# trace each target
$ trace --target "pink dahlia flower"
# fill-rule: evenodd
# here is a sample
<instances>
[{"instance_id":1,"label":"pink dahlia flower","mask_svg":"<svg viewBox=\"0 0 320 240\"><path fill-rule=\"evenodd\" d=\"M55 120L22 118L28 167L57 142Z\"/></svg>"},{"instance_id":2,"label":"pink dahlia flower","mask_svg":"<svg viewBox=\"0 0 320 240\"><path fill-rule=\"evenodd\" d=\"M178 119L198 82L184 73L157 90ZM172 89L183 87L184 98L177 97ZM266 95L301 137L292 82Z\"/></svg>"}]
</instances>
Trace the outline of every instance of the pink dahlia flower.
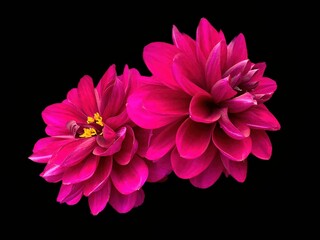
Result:
<instances>
[{"instance_id":1,"label":"pink dahlia flower","mask_svg":"<svg viewBox=\"0 0 320 240\"><path fill-rule=\"evenodd\" d=\"M194 186L201 188L206 188L212 185L223 172L227 176L231 176L240 182L245 181L247 170L247 158L250 153L259 158L266 160L271 157L272 148L271 143L266 131L280 130L280 126L277 120L267 108L264 103L272 96L277 87L275 81L264 76L266 63L253 63L249 60L244 36L240 34L227 44L223 33L215 29L207 20L202 18L198 26L195 40L185 34L179 32L177 28L173 27L173 44L161 42L155 42L146 46L143 54L144 60L152 75L147 85L138 89L129 97L127 105L129 117L139 126L148 129L153 129L153 136L154 140L149 142L149 147L146 153L146 157L153 160L158 159L167 154L171 154L171 163L174 173L180 178L189 179Z\"/></svg>"},{"instance_id":2,"label":"pink dahlia flower","mask_svg":"<svg viewBox=\"0 0 320 240\"><path fill-rule=\"evenodd\" d=\"M88 76L84 76L80 81L77 88L72 89L67 95L67 99L62 102L48 106L42 113L43 120L47 124L46 133L50 136L40 139L34 146L33 153L29 158L35 162L47 164L41 175L47 182L62 182L57 201L71 205L76 204L84 196L88 197L89 206L94 216L104 209L108 202L118 213L124 213L129 211L133 208L142 204L144 200L144 193L141 188L146 181L160 181L169 174L171 169L165 158L152 162L143 158L138 154L140 144L135 135L148 137L148 132L140 129L129 120L126 109L126 101L129 94L137 85L136 79L141 77L137 70L125 67L123 75L118 77L116 73L115 65L112 65L106 72L95 89L92 79Z\"/></svg>"}]
</instances>

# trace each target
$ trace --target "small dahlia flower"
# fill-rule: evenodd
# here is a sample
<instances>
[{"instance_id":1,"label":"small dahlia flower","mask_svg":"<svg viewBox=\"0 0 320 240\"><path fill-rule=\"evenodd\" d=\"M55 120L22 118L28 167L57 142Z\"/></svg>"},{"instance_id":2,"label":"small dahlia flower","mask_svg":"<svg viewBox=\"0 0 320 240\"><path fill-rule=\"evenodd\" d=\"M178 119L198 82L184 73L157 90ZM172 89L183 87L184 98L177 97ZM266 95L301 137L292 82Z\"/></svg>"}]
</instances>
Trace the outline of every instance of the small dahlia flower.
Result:
<instances>
[{"instance_id":1,"label":"small dahlia flower","mask_svg":"<svg viewBox=\"0 0 320 240\"><path fill-rule=\"evenodd\" d=\"M142 130L129 120L126 109L126 101L129 94L137 85L136 79L141 77L137 70L125 67L123 75L117 77L115 65L111 65L95 88L92 79L88 76L84 76L80 81L77 88L72 89L67 95L67 100L46 107L42 113L43 120L46 124L46 133L50 136L40 139L34 146L33 153L29 158L35 162L47 164L41 175L48 182L61 182L61 187L56 201L72 205L78 203L83 196L88 197L89 206L94 216L103 210L108 202L118 213L125 213L142 204L144 200L144 193L141 188L146 181L159 181L166 177L171 171L170 164L166 164L165 157L158 161L149 161L139 155L139 142L135 135L148 137L148 131Z\"/></svg>"},{"instance_id":2,"label":"small dahlia flower","mask_svg":"<svg viewBox=\"0 0 320 240\"><path fill-rule=\"evenodd\" d=\"M145 46L143 54L144 60L152 75L148 84L138 89L129 97L127 106L129 117L140 127L153 130L153 137L156 141L151 140L145 156L149 159L155 160L159 159L165 155L170 154L172 167L175 174L182 179L189 179L194 186L201 188L208 188L219 178L221 174L230 175L240 182L244 182L247 174L247 158L251 153L258 158L266 160L271 157L272 146L266 131L275 131L280 129L280 124L264 103L271 98L277 87L275 81L263 75L266 68L266 63L253 63L249 60L244 36L240 34L228 44L222 31L217 31L206 19L202 18L198 26L195 40L180 31L173 25L173 44L161 42L155 42Z\"/></svg>"}]
</instances>

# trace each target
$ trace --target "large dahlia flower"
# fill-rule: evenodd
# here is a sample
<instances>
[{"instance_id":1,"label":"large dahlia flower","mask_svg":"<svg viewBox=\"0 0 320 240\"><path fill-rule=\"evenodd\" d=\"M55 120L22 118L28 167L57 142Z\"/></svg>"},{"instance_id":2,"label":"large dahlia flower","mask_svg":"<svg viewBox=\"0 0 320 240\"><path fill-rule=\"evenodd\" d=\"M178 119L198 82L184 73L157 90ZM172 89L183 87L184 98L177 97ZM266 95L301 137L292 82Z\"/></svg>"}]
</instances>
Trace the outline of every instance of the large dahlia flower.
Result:
<instances>
[{"instance_id":1,"label":"large dahlia flower","mask_svg":"<svg viewBox=\"0 0 320 240\"><path fill-rule=\"evenodd\" d=\"M80 81L77 88L72 89L67 95L67 99L62 102L48 106L42 113L43 120L47 124L46 133L50 136L40 139L34 146L33 153L29 158L35 162L47 164L41 175L47 182L61 182L61 186L57 201L71 205L76 204L84 196L88 197L89 206L94 216L104 209L108 202L118 213L124 213L129 211L133 208L142 204L144 200L144 193L141 188L146 181L160 181L169 174L171 169L165 158L152 162L143 158L139 154L139 147L143 148L138 139L139 136L147 136L148 132L140 129L129 120L126 109L126 101L129 94L137 85L136 79L141 77L136 69L130 69L126 66L122 76L117 76L115 65L112 65L106 72L95 89L92 79L88 76L84 76Z\"/></svg>"},{"instance_id":2,"label":"large dahlia flower","mask_svg":"<svg viewBox=\"0 0 320 240\"><path fill-rule=\"evenodd\" d=\"M223 172L226 176L231 176L240 182L244 182L247 174L247 158L251 153L258 158L265 160L271 158L272 148L271 143L266 131L280 130L280 126L277 120L264 104L273 94L277 87L275 81L264 76L266 63L253 63L249 60L244 36L240 34L228 44L222 31L217 31L206 19L202 18L198 26L195 40L173 27L173 44L161 42L155 42L145 46L143 54L144 60L152 75L148 84L138 89L129 97L127 106L129 117L140 127L153 130L153 135L149 142L149 146L145 156L152 160L157 160L166 155L171 154L171 163L174 173L182 179L189 179L194 186L201 188L211 187Z\"/></svg>"}]
</instances>

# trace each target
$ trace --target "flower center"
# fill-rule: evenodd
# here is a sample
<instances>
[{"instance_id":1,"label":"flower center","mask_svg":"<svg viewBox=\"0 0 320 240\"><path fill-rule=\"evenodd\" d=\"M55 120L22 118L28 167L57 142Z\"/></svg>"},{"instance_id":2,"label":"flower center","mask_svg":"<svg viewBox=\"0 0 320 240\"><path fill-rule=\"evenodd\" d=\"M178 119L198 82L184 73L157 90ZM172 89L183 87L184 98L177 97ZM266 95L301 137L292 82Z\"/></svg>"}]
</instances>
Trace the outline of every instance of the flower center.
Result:
<instances>
[{"instance_id":1,"label":"flower center","mask_svg":"<svg viewBox=\"0 0 320 240\"><path fill-rule=\"evenodd\" d=\"M87 118L87 124L82 125L78 128L76 136L80 137L81 138L87 138L98 135L102 135L102 130L104 125L102 119L102 118L99 113L95 113L93 117L89 116Z\"/></svg>"}]
</instances>

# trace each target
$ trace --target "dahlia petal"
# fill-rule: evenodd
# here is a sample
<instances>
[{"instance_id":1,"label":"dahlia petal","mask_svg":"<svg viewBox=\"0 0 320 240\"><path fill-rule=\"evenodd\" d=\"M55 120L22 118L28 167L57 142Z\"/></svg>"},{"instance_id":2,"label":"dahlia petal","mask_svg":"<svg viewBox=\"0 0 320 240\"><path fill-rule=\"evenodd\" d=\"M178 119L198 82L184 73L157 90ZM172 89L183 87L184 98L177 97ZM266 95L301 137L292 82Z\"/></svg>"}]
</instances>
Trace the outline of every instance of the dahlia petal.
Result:
<instances>
[{"instance_id":1,"label":"dahlia petal","mask_svg":"<svg viewBox=\"0 0 320 240\"><path fill-rule=\"evenodd\" d=\"M211 162L210 164L203 172L196 176L190 179L191 184L196 187L201 188L203 189L208 188L214 184L219 178L221 175L223 171L223 166L220 158L220 154L216 154L214 158Z\"/></svg>"},{"instance_id":2,"label":"dahlia petal","mask_svg":"<svg viewBox=\"0 0 320 240\"><path fill-rule=\"evenodd\" d=\"M269 137L265 131L263 130L252 130L250 136L252 140L252 154L261 159L265 160L269 160L271 156L272 152L272 145Z\"/></svg>"},{"instance_id":3,"label":"dahlia petal","mask_svg":"<svg viewBox=\"0 0 320 240\"><path fill-rule=\"evenodd\" d=\"M185 179L189 179L194 177L198 175L202 172L208 167L215 157L218 151L217 150L213 145L214 144L210 144L204 153L200 156L196 158L192 159L186 159L181 157L176 147L171 154L171 160L172 168L175 174L180 178Z\"/></svg>"},{"instance_id":4,"label":"dahlia petal","mask_svg":"<svg viewBox=\"0 0 320 240\"><path fill-rule=\"evenodd\" d=\"M277 85L275 81L271 79L266 77L263 77L259 79L259 81L258 86L250 93L253 94L259 103L262 102L264 102L270 99L277 88Z\"/></svg>"},{"instance_id":5,"label":"dahlia petal","mask_svg":"<svg viewBox=\"0 0 320 240\"><path fill-rule=\"evenodd\" d=\"M228 111L232 113L237 113L242 112L257 104L257 102L252 94L248 92L245 93L239 96L226 101L225 101L223 105L227 107L228 107Z\"/></svg>"},{"instance_id":6,"label":"dahlia petal","mask_svg":"<svg viewBox=\"0 0 320 240\"><path fill-rule=\"evenodd\" d=\"M142 205L144 201L145 197L145 195L143 189L139 189L141 190L136 191L137 197L136 196L136 201L134 207L137 207Z\"/></svg>"},{"instance_id":7,"label":"dahlia petal","mask_svg":"<svg viewBox=\"0 0 320 240\"><path fill-rule=\"evenodd\" d=\"M109 126L113 129L117 129L122 126L129 122L129 119L126 108L122 112L115 116L109 117L105 120L105 124Z\"/></svg>"},{"instance_id":8,"label":"dahlia petal","mask_svg":"<svg viewBox=\"0 0 320 240\"><path fill-rule=\"evenodd\" d=\"M228 77L221 79L214 84L211 89L211 95L212 97L214 102L217 103L224 101L233 97L237 94L237 90L236 92L230 85L229 81L229 77Z\"/></svg>"},{"instance_id":9,"label":"dahlia petal","mask_svg":"<svg viewBox=\"0 0 320 240\"><path fill-rule=\"evenodd\" d=\"M73 106L68 104L60 103L56 103L46 107L42 113L42 117L44 121L48 126L49 127L51 126L63 129L65 132L66 128L66 124L70 121L73 120L80 123L86 121L87 118L88 117L79 111Z\"/></svg>"},{"instance_id":10,"label":"dahlia petal","mask_svg":"<svg viewBox=\"0 0 320 240\"><path fill-rule=\"evenodd\" d=\"M64 172L64 168L59 165L52 163L48 163L43 171L40 175L42 177L47 181L50 182L54 182L59 181L62 179Z\"/></svg>"},{"instance_id":11,"label":"dahlia petal","mask_svg":"<svg viewBox=\"0 0 320 240\"><path fill-rule=\"evenodd\" d=\"M71 206L76 204L81 200L82 196L83 196L81 191L80 191L75 194L77 195L74 195L72 199L68 199L68 201L66 201L67 204Z\"/></svg>"},{"instance_id":12,"label":"dahlia petal","mask_svg":"<svg viewBox=\"0 0 320 240\"><path fill-rule=\"evenodd\" d=\"M107 181L99 191L94 192L90 195L88 197L88 201L91 212L94 215L96 215L102 211L106 206L110 198L111 189L111 185L110 181Z\"/></svg>"},{"instance_id":13,"label":"dahlia petal","mask_svg":"<svg viewBox=\"0 0 320 240\"><path fill-rule=\"evenodd\" d=\"M222 40L221 36L213 26L209 23L207 19L203 18L202 18L198 26L196 33L196 42L198 43L200 48L206 59L207 59L212 49L216 44Z\"/></svg>"},{"instance_id":14,"label":"dahlia petal","mask_svg":"<svg viewBox=\"0 0 320 240\"><path fill-rule=\"evenodd\" d=\"M175 46L186 54L192 55L190 56L194 58L196 57L196 53L195 42L192 38L185 34L179 32L179 31L176 26L173 26L172 31L172 35L173 41Z\"/></svg>"},{"instance_id":15,"label":"dahlia petal","mask_svg":"<svg viewBox=\"0 0 320 240\"><path fill-rule=\"evenodd\" d=\"M190 118L196 122L207 123L212 123L216 121L220 118L221 113L220 112L220 108L217 107L213 101L212 97L208 94L197 94L191 100L189 108Z\"/></svg>"},{"instance_id":16,"label":"dahlia petal","mask_svg":"<svg viewBox=\"0 0 320 240\"><path fill-rule=\"evenodd\" d=\"M244 124L239 123L239 121L234 123L230 120L229 115L228 117L227 109L222 109L221 112L221 118L219 121L220 126L228 136L234 139L239 140L243 139L249 136L250 132L250 129ZM240 129L238 128L239 124L241 128Z\"/></svg>"},{"instance_id":17,"label":"dahlia petal","mask_svg":"<svg viewBox=\"0 0 320 240\"><path fill-rule=\"evenodd\" d=\"M129 212L132 208L134 208L137 201L138 193L138 191L136 191L130 194L124 195L119 192L114 188L112 188L112 189L109 202L112 207L119 213L125 213ZM141 196L139 196L138 203L141 203Z\"/></svg>"},{"instance_id":18,"label":"dahlia petal","mask_svg":"<svg viewBox=\"0 0 320 240\"><path fill-rule=\"evenodd\" d=\"M145 157L145 155L150 145L152 135L154 130L149 130L138 127L134 127L135 138L137 139L138 145L137 154L142 157Z\"/></svg>"},{"instance_id":19,"label":"dahlia petal","mask_svg":"<svg viewBox=\"0 0 320 240\"><path fill-rule=\"evenodd\" d=\"M135 138L134 133L131 127L130 126L126 126L127 130L126 135L122 143L122 145L120 151L114 154L113 158L117 163L121 165L125 165L129 163L133 156L136 152L137 150L138 144Z\"/></svg>"},{"instance_id":20,"label":"dahlia petal","mask_svg":"<svg viewBox=\"0 0 320 240\"><path fill-rule=\"evenodd\" d=\"M53 136L51 137L60 136L68 136L66 135L72 136L69 130L65 127L48 125L47 127L46 125L45 131L48 136Z\"/></svg>"},{"instance_id":21,"label":"dahlia petal","mask_svg":"<svg viewBox=\"0 0 320 240\"><path fill-rule=\"evenodd\" d=\"M114 83L114 81L117 75L116 70L116 65L114 64L112 64L107 70L102 77L99 82L96 88L99 95L99 99L104 98L104 94L107 88ZM100 113L102 109L99 109L99 111Z\"/></svg>"},{"instance_id":22,"label":"dahlia petal","mask_svg":"<svg viewBox=\"0 0 320 240\"><path fill-rule=\"evenodd\" d=\"M248 55L247 50L245 38L243 34L240 34L232 40L228 45L227 52L228 50L227 57L227 66L228 68L243 60L244 60L248 59Z\"/></svg>"},{"instance_id":23,"label":"dahlia petal","mask_svg":"<svg viewBox=\"0 0 320 240\"><path fill-rule=\"evenodd\" d=\"M148 168L149 172L147 181L150 182L156 182L160 181L170 174L172 171L171 162L170 160L171 156L171 152L168 152L166 155L159 159L155 161L146 161L146 163L148 166Z\"/></svg>"},{"instance_id":24,"label":"dahlia petal","mask_svg":"<svg viewBox=\"0 0 320 240\"><path fill-rule=\"evenodd\" d=\"M172 60L176 54L180 52L178 48L173 45L167 43L159 42L154 42L144 47L143 54L143 58L145 63L152 74L161 82L165 85L171 88L175 89L179 89L178 85L175 80L172 74L171 68Z\"/></svg>"},{"instance_id":25,"label":"dahlia petal","mask_svg":"<svg viewBox=\"0 0 320 240\"><path fill-rule=\"evenodd\" d=\"M193 159L199 157L204 153L207 148L209 144L212 133L212 126L208 124L199 123L195 122L188 118L182 124L179 128L177 132L176 139L176 145L179 153L181 157L189 159Z\"/></svg>"},{"instance_id":26,"label":"dahlia petal","mask_svg":"<svg viewBox=\"0 0 320 240\"><path fill-rule=\"evenodd\" d=\"M245 159L242 161L233 161L222 155L221 154L221 158L222 162L226 169L228 174L230 174L233 178L239 182L244 182L246 178L247 174L247 159Z\"/></svg>"},{"instance_id":27,"label":"dahlia petal","mask_svg":"<svg viewBox=\"0 0 320 240\"><path fill-rule=\"evenodd\" d=\"M223 155L233 160L237 161L241 161L247 158L247 157L250 153L252 148L252 144L250 136L241 140L236 140L232 138L231 138L227 135L218 127L216 127L213 132L212 138L213 142Z\"/></svg>"},{"instance_id":28,"label":"dahlia petal","mask_svg":"<svg viewBox=\"0 0 320 240\"><path fill-rule=\"evenodd\" d=\"M155 113L145 109L144 105L145 101L144 102L145 93L141 92L138 92L134 93L128 98L127 109L128 114L131 120L137 124L137 125L146 129L153 129L161 127L171 123L179 119L179 116L171 116L166 114L160 113Z\"/></svg>"},{"instance_id":29,"label":"dahlia petal","mask_svg":"<svg viewBox=\"0 0 320 240\"><path fill-rule=\"evenodd\" d=\"M81 78L79 83L78 86L78 93L79 99L81 103L81 107L84 113L88 116L92 116L95 114L94 113L98 112L97 101L96 101L94 85L91 77L87 75L85 75L85 76Z\"/></svg>"},{"instance_id":30,"label":"dahlia petal","mask_svg":"<svg viewBox=\"0 0 320 240\"><path fill-rule=\"evenodd\" d=\"M77 165L67 169L64 174L62 180L64 185L65 184L73 184L81 182L86 180L90 178L94 173L96 169L99 162L100 157L93 155L89 155L85 160Z\"/></svg>"},{"instance_id":31,"label":"dahlia petal","mask_svg":"<svg viewBox=\"0 0 320 240\"><path fill-rule=\"evenodd\" d=\"M234 65L233 65L224 72L222 77L226 77L230 76L233 77L238 75L241 76L248 71L251 65L250 61L248 59L239 62ZM234 81L233 81L229 83L232 87L236 86L238 82ZM241 78L240 79L241 81Z\"/></svg>"},{"instance_id":32,"label":"dahlia petal","mask_svg":"<svg viewBox=\"0 0 320 240\"><path fill-rule=\"evenodd\" d=\"M141 158L136 155L135 155L128 165L122 166L115 164L113 168L113 170L111 174L111 177L113 184L120 193L125 194L129 194L134 192L135 191L140 189L145 182L148 176L148 169L146 164Z\"/></svg>"},{"instance_id":33,"label":"dahlia petal","mask_svg":"<svg viewBox=\"0 0 320 240\"><path fill-rule=\"evenodd\" d=\"M70 90L67 94L67 101L74 106L79 110L82 109L82 103L81 103L79 98L78 89L76 88L74 88Z\"/></svg>"},{"instance_id":34,"label":"dahlia petal","mask_svg":"<svg viewBox=\"0 0 320 240\"><path fill-rule=\"evenodd\" d=\"M87 180L84 184L83 193L86 196L88 196L94 192L102 186L107 180L112 170L113 163L111 157L104 157L100 158L99 163L93 176Z\"/></svg>"},{"instance_id":35,"label":"dahlia petal","mask_svg":"<svg viewBox=\"0 0 320 240\"><path fill-rule=\"evenodd\" d=\"M171 149L172 149L175 144L177 130L181 124L181 121L178 121L162 128L157 129L152 131L152 136L150 140L149 146L145 155L145 157L151 160L155 160L159 159L165 155Z\"/></svg>"},{"instance_id":36,"label":"dahlia petal","mask_svg":"<svg viewBox=\"0 0 320 240\"><path fill-rule=\"evenodd\" d=\"M255 129L260 129L264 130L275 131L280 129L280 125L278 121L274 116L267 108L265 105L261 104L258 105L253 107L244 112L239 113L237 114L237 118L248 125L250 128Z\"/></svg>"},{"instance_id":37,"label":"dahlia petal","mask_svg":"<svg viewBox=\"0 0 320 240\"><path fill-rule=\"evenodd\" d=\"M112 128L105 124L102 130L102 135L98 135L96 136L96 140L99 146L101 146L103 148L108 148L115 140L117 136L117 135Z\"/></svg>"},{"instance_id":38,"label":"dahlia petal","mask_svg":"<svg viewBox=\"0 0 320 240\"><path fill-rule=\"evenodd\" d=\"M76 199L77 201L79 199L79 194L82 194L82 186L81 184L67 185L62 184L60 188L59 195L58 193L57 201L61 203L68 203L66 204L72 205L72 200ZM73 204L77 203L74 201L73 200ZM71 204L70 203L71 201Z\"/></svg>"},{"instance_id":39,"label":"dahlia petal","mask_svg":"<svg viewBox=\"0 0 320 240\"><path fill-rule=\"evenodd\" d=\"M114 154L120 151L121 147L126 135L127 129L127 127L123 127L119 129L119 130L116 134L117 136L115 140L107 147L96 146L93 151L93 154L100 156L109 156ZM97 138L98 141L102 140L99 138ZM100 141L99 145L102 144Z\"/></svg>"},{"instance_id":40,"label":"dahlia petal","mask_svg":"<svg viewBox=\"0 0 320 240\"><path fill-rule=\"evenodd\" d=\"M202 87L205 87L205 82L203 82L204 77L202 72L200 68L195 67L195 63L190 62L186 55L182 54L178 54L173 58L172 69L173 75L176 81L179 85L181 89L182 89L188 94L192 96L196 94L197 93L201 93L201 92L205 93L205 90L202 89ZM191 72L195 70L195 73ZM195 77L195 74L199 74L197 75Z\"/></svg>"}]
</instances>

